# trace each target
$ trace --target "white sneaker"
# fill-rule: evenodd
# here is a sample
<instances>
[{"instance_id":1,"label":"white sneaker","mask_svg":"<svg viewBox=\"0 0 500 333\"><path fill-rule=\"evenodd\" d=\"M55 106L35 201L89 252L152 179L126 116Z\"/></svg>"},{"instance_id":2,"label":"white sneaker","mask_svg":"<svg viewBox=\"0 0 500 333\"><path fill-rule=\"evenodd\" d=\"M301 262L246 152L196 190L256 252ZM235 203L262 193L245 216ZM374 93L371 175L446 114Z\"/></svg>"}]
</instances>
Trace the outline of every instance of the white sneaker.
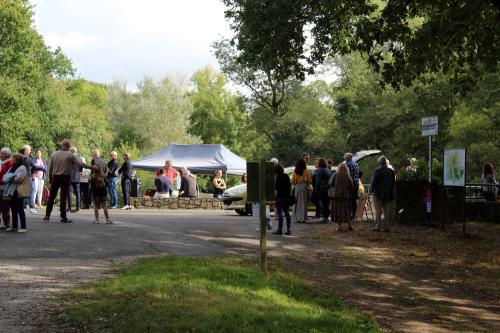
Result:
<instances>
[{"instance_id":1,"label":"white sneaker","mask_svg":"<svg viewBox=\"0 0 500 333\"><path fill-rule=\"evenodd\" d=\"M17 230L19 229L10 227L6 229L5 230L5 231L10 232L17 232Z\"/></svg>"},{"instance_id":2,"label":"white sneaker","mask_svg":"<svg viewBox=\"0 0 500 333\"><path fill-rule=\"evenodd\" d=\"M126 210L130 209L130 206L126 205L121 208L122 210Z\"/></svg>"},{"instance_id":3,"label":"white sneaker","mask_svg":"<svg viewBox=\"0 0 500 333\"><path fill-rule=\"evenodd\" d=\"M21 228L16 231L19 233L26 233L27 230L24 228L25 229Z\"/></svg>"},{"instance_id":4,"label":"white sneaker","mask_svg":"<svg viewBox=\"0 0 500 333\"><path fill-rule=\"evenodd\" d=\"M29 210L31 211L30 212L34 214L37 214L37 210L33 208Z\"/></svg>"},{"instance_id":5,"label":"white sneaker","mask_svg":"<svg viewBox=\"0 0 500 333\"><path fill-rule=\"evenodd\" d=\"M108 224L113 224L113 222L109 219L107 219L105 223Z\"/></svg>"}]
</instances>

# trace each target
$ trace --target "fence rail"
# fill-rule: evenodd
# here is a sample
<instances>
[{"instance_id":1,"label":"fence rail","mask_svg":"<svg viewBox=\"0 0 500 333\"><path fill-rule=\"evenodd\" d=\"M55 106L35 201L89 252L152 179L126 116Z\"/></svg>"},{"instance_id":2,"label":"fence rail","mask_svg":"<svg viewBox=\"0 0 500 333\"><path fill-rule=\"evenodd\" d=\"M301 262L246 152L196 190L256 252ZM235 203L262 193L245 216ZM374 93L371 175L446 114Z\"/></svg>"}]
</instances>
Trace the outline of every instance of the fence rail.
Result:
<instances>
[{"instance_id":1,"label":"fence rail","mask_svg":"<svg viewBox=\"0 0 500 333\"><path fill-rule=\"evenodd\" d=\"M467 182L465 192L466 199L472 200L470 199L484 199L483 188L483 186L488 186L488 187L492 186L496 187L496 192L498 193L500 188L500 184L495 184L497 185L491 184L485 185L478 183L468 183Z\"/></svg>"}]
</instances>

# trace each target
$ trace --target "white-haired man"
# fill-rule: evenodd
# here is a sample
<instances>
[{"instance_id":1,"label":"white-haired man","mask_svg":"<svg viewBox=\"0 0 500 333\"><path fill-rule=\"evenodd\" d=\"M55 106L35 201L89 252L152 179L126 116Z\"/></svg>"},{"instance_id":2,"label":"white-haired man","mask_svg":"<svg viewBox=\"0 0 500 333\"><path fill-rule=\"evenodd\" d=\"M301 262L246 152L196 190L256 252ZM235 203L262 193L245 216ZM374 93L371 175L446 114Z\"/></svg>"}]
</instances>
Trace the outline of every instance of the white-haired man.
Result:
<instances>
[{"instance_id":1,"label":"white-haired man","mask_svg":"<svg viewBox=\"0 0 500 333\"><path fill-rule=\"evenodd\" d=\"M110 154L110 159L107 165L107 173L106 177L109 190L110 198L110 209L118 208L118 197L116 189L117 183L117 173L120 166L117 161L117 152L113 150Z\"/></svg>"}]
</instances>

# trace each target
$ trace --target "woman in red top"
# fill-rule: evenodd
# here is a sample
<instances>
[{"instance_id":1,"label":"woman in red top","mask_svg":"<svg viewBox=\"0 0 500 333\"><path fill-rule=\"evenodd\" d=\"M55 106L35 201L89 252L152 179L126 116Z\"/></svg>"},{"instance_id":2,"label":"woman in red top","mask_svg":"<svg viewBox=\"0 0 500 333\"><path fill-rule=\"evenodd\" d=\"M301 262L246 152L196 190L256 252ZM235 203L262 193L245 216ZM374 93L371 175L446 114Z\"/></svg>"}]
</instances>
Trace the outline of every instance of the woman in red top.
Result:
<instances>
[{"instance_id":1,"label":"woman in red top","mask_svg":"<svg viewBox=\"0 0 500 333\"><path fill-rule=\"evenodd\" d=\"M12 168L13 162L11 158L11 149L5 147L0 150L0 208L2 220L4 225L0 226L0 230L6 229L10 227L10 200L4 200L2 193L4 188L4 184L2 180L4 175Z\"/></svg>"}]
</instances>

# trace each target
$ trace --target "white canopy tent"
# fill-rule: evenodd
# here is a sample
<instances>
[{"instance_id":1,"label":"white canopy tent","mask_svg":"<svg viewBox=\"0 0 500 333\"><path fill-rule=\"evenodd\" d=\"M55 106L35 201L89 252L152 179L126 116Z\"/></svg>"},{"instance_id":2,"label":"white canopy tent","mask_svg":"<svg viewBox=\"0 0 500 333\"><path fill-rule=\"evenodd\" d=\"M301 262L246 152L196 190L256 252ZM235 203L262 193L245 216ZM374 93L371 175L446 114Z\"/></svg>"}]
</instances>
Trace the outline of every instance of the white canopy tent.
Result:
<instances>
[{"instance_id":1,"label":"white canopy tent","mask_svg":"<svg viewBox=\"0 0 500 333\"><path fill-rule=\"evenodd\" d=\"M133 167L138 169L155 171L163 167L166 160L171 160L174 168L179 169L185 165L192 173L211 174L220 169L225 173L231 175L241 175L246 173L246 160L233 153L222 144L170 144L159 151L151 155L131 162Z\"/></svg>"}]
</instances>

